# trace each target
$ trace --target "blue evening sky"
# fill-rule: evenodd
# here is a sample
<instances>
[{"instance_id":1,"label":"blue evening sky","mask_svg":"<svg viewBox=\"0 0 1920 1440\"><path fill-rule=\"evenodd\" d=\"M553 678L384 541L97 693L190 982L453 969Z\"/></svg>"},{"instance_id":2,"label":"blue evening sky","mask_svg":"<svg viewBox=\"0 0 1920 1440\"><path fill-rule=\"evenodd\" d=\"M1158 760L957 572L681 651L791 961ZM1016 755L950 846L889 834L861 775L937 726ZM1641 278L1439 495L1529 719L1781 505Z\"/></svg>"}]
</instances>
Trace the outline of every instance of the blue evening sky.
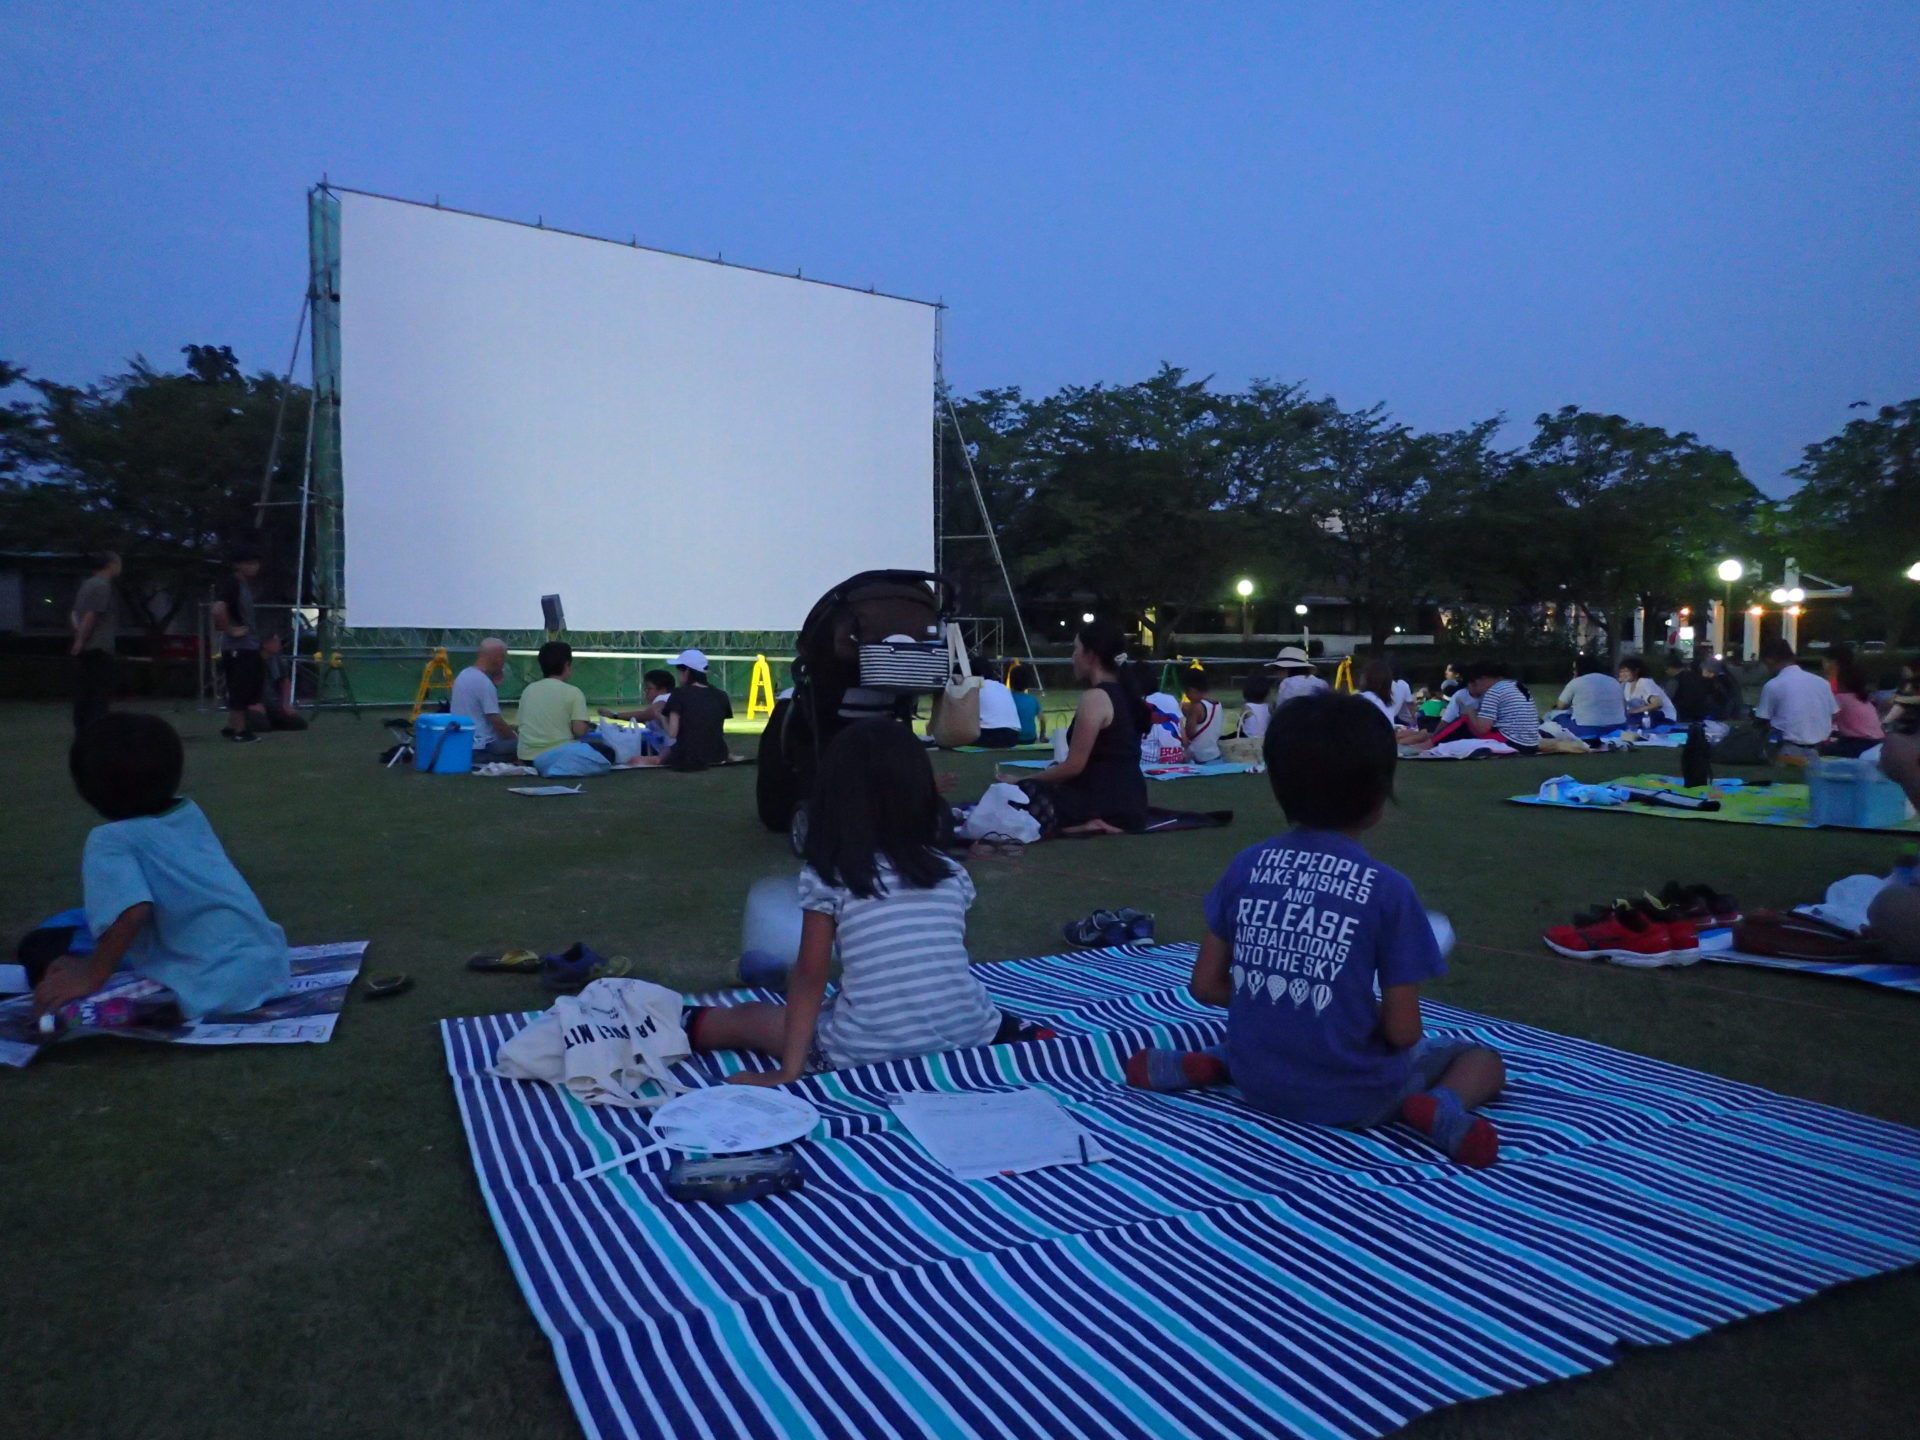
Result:
<instances>
[{"instance_id":1,"label":"blue evening sky","mask_svg":"<svg viewBox=\"0 0 1920 1440\"><path fill-rule=\"evenodd\" d=\"M137 352L170 365L188 340L232 344L250 369L283 366L304 281L304 188L317 179L489 213L948 301L947 374L958 389L1140 379L1166 360L1237 386L1253 375L1302 380L1353 405L1382 399L1405 421L1435 428L1577 403L1696 433L1733 451L1772 490L1803 445L1839 428L1853 399L1884 403L1920 394L1920 7L1912 3L1124 4L415 4L397 0L215 5L13 0L0 8L0 355L64 381L98 377Z\"/></svg>"}]
</instances>

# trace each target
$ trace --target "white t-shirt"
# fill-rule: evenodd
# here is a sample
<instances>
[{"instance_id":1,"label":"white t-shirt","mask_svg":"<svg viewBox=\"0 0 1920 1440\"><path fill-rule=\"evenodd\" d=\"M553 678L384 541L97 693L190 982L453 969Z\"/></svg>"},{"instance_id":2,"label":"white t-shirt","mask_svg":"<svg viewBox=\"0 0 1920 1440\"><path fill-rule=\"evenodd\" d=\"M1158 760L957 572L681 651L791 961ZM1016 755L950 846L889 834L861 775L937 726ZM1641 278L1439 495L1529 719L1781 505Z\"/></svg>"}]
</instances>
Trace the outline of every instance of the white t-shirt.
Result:
<instances>
[{"instance_id":1,"label":"white t-shirt","mask_svg":"<svg viewBox=\"0 0 1920 1440\"><path fill-rule=\"evenodd\" d=\"M1672 703L1660 685L1650 677L1643 677L1621 686L1624 702L1630 705L1638 703L1643 711L1650 714L1662 712L1673 713Z\"/></svg>"},{"instance_id":2,"label":"white t-shirt","mask_svg":"<svg viewBox=\"0 0 1920 1440\"><path fill-rule=\"evenodd\" d=\"M1019 730L1020 717L1011 692L1005 684L996 680L986 679L981 683L979 699L979 719L982 730L1005 729Z\"/></svg>"},{"instance_id":3,"label":"white t-shirt","mask_svg":"<svg viewBox=\"0 0 1920 1440\"><path fill-rule=\"evenodd\" d=\"M1169 694L1157 691L1145 696L1145 703L1151 714L1151 722L1141 739L1141 755L1143 765L1182 764L1188 758L1184 738L1184 719L1180 702Z\"/></svg>"},{"instance_id":4,"label":"white t-shirt","mask_svg":"<svg viewBox=\"0 0 1920 1440\"><path fill-rule=\"evenodd\" d=\"M1828 682L1795 664L1786 666L1763 686L1755 712L1758 717L1768 720L1787 743L1806 746L1819 745L1831 736L1838 703Z\"/></svg>"},{"instance_id":5,"label":"white t-shirt","mask_svg":"<svg viewBox=\"0 0 1920 1440\"><path fill-rule=\"evenodd\" d=\"M1556 703L1556 708L1571 709L1571 722L1578 726L1623 728L1626 720L1625 694L1622 686L1609 674L1596 672L1577 676L1564 687Z\"/></svg>"},{"instance_id":6,"label":"white t-shirt","mask_svg":"<svg viewBox=\"0 0 1920 1440\"><path fill-rule=\"evenodd\" d=\"M1262 738L1267 730L1272 711L1269 702L1263 701L1256 703L1247 703L1242 710L1238 724L1238 735L1244 738Z\"/></svg>"},{"instance_id":7,"label":"white t-shirt","mask_svg":"<svg viewBox=\"0 0 1920 1440\"><path fill-rule=\"evenodd\" d=\"M476 749L504 736L495 727L489 717L498 717L501 712L496 685L488 675L475 666L468 666L456 676L451 690L450 713L471 719L475 726Z\"/></svg>"},{"instance_id":8,"label":"white t-shirt","mask_svg":"<svg viewBox=\"0 0 1920 1440\"><path fill-rule=\"evenodd\" d=\"M1279 683L1274 696L1273 704L1276 709L1290 700L1326 691L1330 688L1328 682L1314 674L1296 671L1289 673Z\"/></svg>"},{"instance_id":9,"label":"white t-shirt","mask_svg":"<svg viewBox=\"0 0 1920 1440\"><path fill-rule=\"evenodd\" d=\"M1411 692L1405 681L1394 681L1391 702L1382 701L1374 692L1364 690L1357 692L1383 714L1391 724L1397 727L1404 725L1402 705L1411 701ZM1402 693L1403 689L1407 692L1403 699Z\"/></svg>"}]
</instances>

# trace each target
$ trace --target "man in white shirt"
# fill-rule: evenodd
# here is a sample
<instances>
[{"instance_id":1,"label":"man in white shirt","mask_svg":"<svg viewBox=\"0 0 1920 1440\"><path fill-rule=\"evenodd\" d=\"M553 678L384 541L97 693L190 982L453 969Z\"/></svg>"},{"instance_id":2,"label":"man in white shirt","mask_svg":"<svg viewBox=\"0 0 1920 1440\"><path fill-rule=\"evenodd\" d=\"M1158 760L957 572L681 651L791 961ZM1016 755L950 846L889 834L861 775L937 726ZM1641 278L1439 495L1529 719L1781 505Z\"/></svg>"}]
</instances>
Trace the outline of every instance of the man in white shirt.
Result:
<instances>
[{"instance_id":1,"label":"man in white shirt","mask_svg":"<svg viewBox=\"0 0 1920 1440\"><path fill-rule=\"evenodd\" d=\"M1020 716L1011 691L997 676L997 667L983 662L975 671L983 677L979 695L980 734L976 743L982 748L999 749L1011 748L1019 742Z\"/></svg>"},{"instance_id":2,"label":"man in white shirt","mask_svg":"<svg viewBox=\"0 0 1920 1440\"><path fill-rule=\"evenodd\" d=\"M507 645L502 639L489 637L480 643L473 663L456 676L452 689L450 708L452 714L470 719L475 727L474 757L476 762L512 761L516 758L517 730L502 719L496 683L504 674L507 658Z\"/></svg>"},{"instance_id":3,"label":"man in white shirt","mask_svg":"<svg viewBox=\"0 0 1920 1440\"><path fill-rule=\"evenodd\" d=\"M1831 734L1838 703L1830 685L1820 676L1808 673L1799 666L1793 649L1783 638L1776 637L1765 642L1760 655L1773 677L1763 687L1754 714L1767 721L1782 738L1781 756L1803 759L1812 758Z\"/></svg>"}]
</instances>

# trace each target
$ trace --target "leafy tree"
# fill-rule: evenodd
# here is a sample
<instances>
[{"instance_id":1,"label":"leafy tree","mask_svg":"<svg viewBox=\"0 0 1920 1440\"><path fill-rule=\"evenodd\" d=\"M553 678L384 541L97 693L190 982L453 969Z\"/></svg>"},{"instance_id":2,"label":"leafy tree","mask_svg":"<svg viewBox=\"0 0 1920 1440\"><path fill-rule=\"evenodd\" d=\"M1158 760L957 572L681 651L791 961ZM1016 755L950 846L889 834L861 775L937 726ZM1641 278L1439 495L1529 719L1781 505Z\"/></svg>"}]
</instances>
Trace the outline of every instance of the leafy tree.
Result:
<instances>
[{"instance_id":1,"label":"leafy tree","mask_svg":"<svg viewBox=\"0 0 1920 1440\"><path fill-rule=\"evenodd\" d=\"M1789 473L1803 483L1781 508L1781 542L1811 568L1840 583L1853 585L1858 596L1885 622L1888 639L1899 645L1920 634L1920 586L1905 577L1905 571L1920 560L1920 397L1880 409L1874 417L1852 420L1837 434L1806 448L1802 462Z\"/></svg>"},{"instance_id":2,"label":"leafy tree","mask_svg":"<svg viewBox=\"0 0 1920 1440\"><path fill-rule=\"evenodd\" d=\"M1015 391L990 391L963 410L963 423L979 435L974 456L1018 580L1065 593L1090 592L1106 607L1123 615L1153 616L1152 633L1157 650L1193 611L1219 603L1236 555L1252 547L1230 504L1233 483L1224 443L1234 404L1176 367L1164 366L1153 378L1129 386L1069 386L1042 400L1028 400Z\"/></svg>"},{"instance_id":3,"label":"leafy tree","mask_svg":"<svg viewBox=\"0 0 1920 1440\"><path fill-rule=\"evenodd\" d=\"M1616 660L1622 647L1629 612L1641 606L1650 611L1705 590L1712 558L1726 553L1747 531L1762 499L1729 452L1702 444L1696 437L1569 406L1537 418L1535 437L1518 459L1559 498L1560 511L1542 514L1547 533L1560 529L1553 552L1564 569L1567 599L1581 606L1607 630Z\"/></svg>"},{"instance_id":4,"label":"leafy tree","mask_svg":"<svg viewBox=\"0 0 1920 1440\"><path fill-rule=\"evenodd\" d=\"M14 419L0 433L0 529L12 543L66 551L112 548L126 559L121 585L156 641L183 609L198 601L226 546L244 537L291 558L297 513L288 505L268 509L264 531L255 529L261 477L284 387L270 374L245 377L229 347L188 345L184 373L162 372L136 356L126 372L84 388L31 379L36 404L14 408ZM299 455L305 416L304 390L289 397L282 455Z\"/></svg>"}]
</instances>

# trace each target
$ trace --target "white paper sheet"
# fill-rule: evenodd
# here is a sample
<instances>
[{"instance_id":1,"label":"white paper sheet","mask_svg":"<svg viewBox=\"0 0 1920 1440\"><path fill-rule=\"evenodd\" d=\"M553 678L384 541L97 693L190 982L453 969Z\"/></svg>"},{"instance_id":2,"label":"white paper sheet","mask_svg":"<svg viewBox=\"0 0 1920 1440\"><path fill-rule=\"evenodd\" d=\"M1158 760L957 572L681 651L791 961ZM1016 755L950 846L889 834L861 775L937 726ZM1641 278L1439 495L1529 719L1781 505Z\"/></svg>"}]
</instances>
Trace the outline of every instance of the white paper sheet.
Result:
<instances>
[{"instance_id":1,"label":"white paper sheet","mask_svg":"<svg viewBox=\"0 0 1920 1440\"><path fill-rule=\"evenodd\" d=\"M932 1157L960 1179L974 1180L1062 1165L1075 1165L1114 1158L1111 1153L1047 1092L1028 1090L970 1093L914 1092L894 1097L893 1113Z\"/></svg>"}]
</instances>

